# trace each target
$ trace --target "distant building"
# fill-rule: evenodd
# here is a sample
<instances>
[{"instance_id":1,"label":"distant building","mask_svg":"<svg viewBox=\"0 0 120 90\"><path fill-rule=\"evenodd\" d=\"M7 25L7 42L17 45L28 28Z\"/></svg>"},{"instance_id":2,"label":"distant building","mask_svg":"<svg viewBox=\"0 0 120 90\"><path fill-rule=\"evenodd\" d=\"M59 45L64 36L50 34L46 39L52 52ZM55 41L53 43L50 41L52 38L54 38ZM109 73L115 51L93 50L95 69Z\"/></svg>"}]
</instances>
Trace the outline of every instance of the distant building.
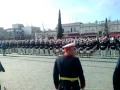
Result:
<instances>
[{"instance_id":1,"label":"distant building","mask_svg":"<svg viewBox=\"0 0 120 90\"><path fill-rule=\"evenodd\" d=\"M25 26L22 24L12 24L12 28L21 29Z\"/></svg>"},{"instance_id":2,"label":"distant building","mask_svg":"<svg viewBox=\"0 0 120 90\"><path fill-rule=\"evenodd\" d=\"M24 38L24 31L22 29L14 28L8 28L10 29L6 29L8 35L8 39L13 40L23 40Z\"/></svg>"},{"instance_id":3,"label":"distant building","mask_svg":"<svg viewBox=\"0 0 120 90\"><path fill-rule=\"evenodd\" d=\"M45 31L47 30L43 31L39 32L41 33L36 33L36 40L39 39L56 39L56 35L58 35L55 33L58 33L54 30L52 30L48 29L50 30Z\"/></svg>"},{"instance_id":4,"label":"distant building","mask_svg":"<svg viewBox=\"0 0 120 90\"><path fill-rule=\"evenodd\" d=\"M30 26L25 26L27 27L23 27L22 29L24 32L25 39L35 39L36 33L40 33L41 32L40 27Z\"/></svg>"},{"instance_id":5,"label":"distant building","mask_svg":"<svg viewBox=\"0 0 120 90\"><path fill-rule=\"evenodd\" d=\"M103 30L104 32L105 26L105 21L96 22L98 21L94 22L96 23L89 23L91 22L87 23L83 23L79 22L74 23L62 24L62 27L64 32L63 35L64 33L63 37L65 38L69 38L69 37L73 38L82 37L96 37L101 36L102 32ZM110 21L109 19L108 24L108 28L110 37L111 36L115 36L116 37L120 36L120 21L118 20L114 21Z\"/></svg>"},{"instance_id":6,"label":"distant building","mask_svg":"<svg viewBox=\"0 0 120 90\"><path fill-rule=\"evenodd\" d=\"M2 26L1 28L0 26L0 40L6 40L8 37L7 33Z\"/></svg>"}]
</instances>

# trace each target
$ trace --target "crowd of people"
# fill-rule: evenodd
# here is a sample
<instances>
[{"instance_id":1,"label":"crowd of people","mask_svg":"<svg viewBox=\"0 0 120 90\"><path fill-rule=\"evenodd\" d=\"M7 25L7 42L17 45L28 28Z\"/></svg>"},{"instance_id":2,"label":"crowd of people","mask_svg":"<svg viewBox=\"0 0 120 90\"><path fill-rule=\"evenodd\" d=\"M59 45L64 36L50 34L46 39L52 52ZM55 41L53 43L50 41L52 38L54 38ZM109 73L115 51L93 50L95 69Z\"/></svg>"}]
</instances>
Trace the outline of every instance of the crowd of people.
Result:
<instances>
[{"instance_id":1,"label":"crowd of people","mask_svg":"<svg viewBox=\"0 0 120 90\"><path fill-rule=\"evenodd\" d=\"M109 38L105 37L103 38L85 38L71 39L73 38L65 39L55 39L43 40L45 39L39 40L4 40L0 41L0 53L3 53L4 57L7 54L17 53L23 55L39 55L44 56L42 55L48 56L59 55L63 54L64 51L62 47L67 44L70 43L75 42L76 44L76 49L77 53L80 57L84 57L85 56L90 57L95 51L100 50L100 54L101 58L105 58L106 57L106 53L109 49L111 54L110 56L113 58L115 58L115 54L117 49L119 52L120 46L120 40L119 38L111 37Z\"/></svg>"},{"instance_id":2,"label":"crowd of people","mask_svg":"<svg viewBox=\"0 0 120 90\"><path fill-rule=\"evenodd\" d=\"M63 54L64 51L62 47L67 44L70 43L75 42L76 44L76 48L77 54L81 57L85 56L90 57L95 51L100 50L100 52L101 58L105 58L106 57L106 53L109 49L111 53L111 57L115 58L116 49L117 50L119 50L120 46L120 40L119 38L111 37L109 38L105 37L103 38L85 38L71 39L73 38L65 39L55 39L43 40L45 39L39 40L4 40L0 41L0 53L3 53L4 57L6 54L19 53L17 54L28 55L39 55L44 56L42 55L48 56L59 55Z\"/></svg>"}]
</instances>

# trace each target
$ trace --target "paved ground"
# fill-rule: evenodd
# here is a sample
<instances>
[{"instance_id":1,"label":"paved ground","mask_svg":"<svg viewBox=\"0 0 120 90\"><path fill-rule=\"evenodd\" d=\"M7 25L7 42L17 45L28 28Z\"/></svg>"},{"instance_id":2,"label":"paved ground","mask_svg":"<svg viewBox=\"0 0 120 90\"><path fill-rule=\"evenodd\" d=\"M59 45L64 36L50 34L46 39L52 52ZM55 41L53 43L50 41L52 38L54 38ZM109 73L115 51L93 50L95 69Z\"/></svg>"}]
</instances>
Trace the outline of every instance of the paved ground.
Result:
<instances>
[{"instance_id":1,"label":"paved ground","mask_svg":"<svg viewBox=\"0 0 120 90\"><path fill-rule=\"evenodd\" d=\"M55 90L53 83L53 80L52 75L54 62L56 57L48 56L35 56L29 55L31 56L23 55L12 54L10 55L4 56L0 55L0 60L5 68L6 72L5 73L1 72L0 73L0 83L8 89L6 90ZM81 62L83 66L85 76L86 80L86 89L84 90L113 90L112 87L112 77L113 73L116 63L117 59L101 59L97 56L95 56L91 58L80 58Z\"/></svg>"}]
</instances>

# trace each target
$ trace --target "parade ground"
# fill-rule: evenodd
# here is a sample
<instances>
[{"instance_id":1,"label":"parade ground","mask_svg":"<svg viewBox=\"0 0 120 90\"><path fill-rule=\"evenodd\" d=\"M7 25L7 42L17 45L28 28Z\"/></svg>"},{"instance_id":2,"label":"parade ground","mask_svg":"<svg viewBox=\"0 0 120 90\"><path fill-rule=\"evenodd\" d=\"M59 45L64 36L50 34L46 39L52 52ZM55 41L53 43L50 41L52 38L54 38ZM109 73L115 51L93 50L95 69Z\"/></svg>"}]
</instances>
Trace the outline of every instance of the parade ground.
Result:
<instances>
[{"instance_id":1,"label":"parade ground","mask_svg":"<svg viewBox=\"0 0 120 90\"><path fill-rule=\"evenodd\" d=\"M57 90L54 88L53 79L53 70L54 62L56 58L56 56L42 56L28 55L24 55L10 54L6 56L2 56L2 53L0 56L0 60L4 67L6 71L7 72L0 72L0 82L3 90L3 87L6 87L7 90ZM116 65L117 59L109 59L111 58L103 59L99 58L99 56L93 56L95 57L87 58L80 58L82 66L83 66L84 73L86 81L86 85L85 90L113 90L112 79L114 69Z\"/></svg>"}]
</instances>

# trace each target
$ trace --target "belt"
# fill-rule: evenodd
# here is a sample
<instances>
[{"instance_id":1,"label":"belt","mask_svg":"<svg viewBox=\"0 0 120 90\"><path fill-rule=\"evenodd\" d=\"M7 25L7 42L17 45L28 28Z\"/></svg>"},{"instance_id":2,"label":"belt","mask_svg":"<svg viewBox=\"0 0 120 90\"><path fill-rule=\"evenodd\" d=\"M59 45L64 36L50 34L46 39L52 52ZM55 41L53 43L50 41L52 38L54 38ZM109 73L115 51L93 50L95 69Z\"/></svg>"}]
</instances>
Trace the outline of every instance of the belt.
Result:
<instances>
[{"instance_id":1,"label":"belt","mask_svg":"<svg viewBox=\"0 0 120 90\"><path fill-rule=\"evenodd\" d=\"M71 78L65 77L61 77L58 79L63 80L74 81L78 80L78 76L77 78Z\"/></svg>"}]
</instances>

